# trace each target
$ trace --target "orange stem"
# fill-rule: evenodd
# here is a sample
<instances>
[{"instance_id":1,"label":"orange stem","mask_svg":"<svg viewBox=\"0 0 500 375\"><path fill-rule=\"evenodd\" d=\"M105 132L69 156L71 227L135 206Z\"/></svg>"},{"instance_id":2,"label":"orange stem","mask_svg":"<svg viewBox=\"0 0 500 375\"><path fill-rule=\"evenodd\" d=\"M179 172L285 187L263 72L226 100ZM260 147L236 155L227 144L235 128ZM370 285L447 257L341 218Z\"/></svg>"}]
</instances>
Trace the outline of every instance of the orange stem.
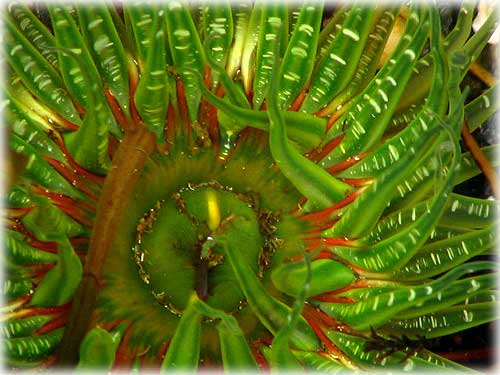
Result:
<instances>
[{"instance_id":1,"label":"orange stem","mask_svg":"<svg viewBox=\"0 0 500 375\"><path fill-rule=\"evenodd\" d=\"M497 177L495 171L490 162L480 147L475 139L470 133L470 131L467 122L464 122L463 126L461 131L463 140L465 145L470 151L472 155L478 166L485 176L495 196L498 197L499 193L497 182Z\"/></svg>"},{"instance_id":2,"label":"orange stem","mask_svg":"<svg viewBox=\"0 0 500 375\"><path fill-rule=\"evenodd\" d=\"M75 294L67 326L61 343L59 361L59 365L71 365L77 362L80 344L89 326L94 308L97 300L98 290L102 278L103 266L109 254L116 236L120 233L120 227L136 184L140 176L137 172L142 170L156 144L154 135L142 126L138 126L126 132L125 136L115 154L112 162L112 166L103 186L102 192L98 205L97 213L84 268L84 274L79 288Z\"/></svg>"},{"instance_id":3,"label":"orange stem","mask_svg":"<svg viewBox=\"0 0 500 375\"><path fill-rule=\"evenodd\" d=\"M484 83L490 87L494 86L496 84L497 80L495 76L485 68L481 65L476 62L471 65L470 69L469 69L472 74L478 78Z\"/></svg>"},{"instance_id":4,"label":"orange stem","mask_svg":"<svg viewBox=\"0 0 500 375\"><path fill-rule=\"evenodd\" d=\"M346 135L342 134L332 140L326 145L324 147L320 145L315 149L305 154L305 156L312 160L313 161L317 162L321 160L329 154L336 147L341 143L345 136Z\"/></svg>"}]
</instances>

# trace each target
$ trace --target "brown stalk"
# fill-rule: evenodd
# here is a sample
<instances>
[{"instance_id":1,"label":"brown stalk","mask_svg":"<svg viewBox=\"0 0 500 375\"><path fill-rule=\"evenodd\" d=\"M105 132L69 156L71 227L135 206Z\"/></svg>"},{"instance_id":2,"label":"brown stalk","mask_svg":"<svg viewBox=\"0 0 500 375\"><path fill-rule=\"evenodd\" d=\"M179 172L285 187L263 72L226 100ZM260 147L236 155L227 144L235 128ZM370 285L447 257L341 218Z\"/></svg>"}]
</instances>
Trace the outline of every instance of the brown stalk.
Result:
<instances>
[{"instance_id":1,"label":"brown stalk","mask_svg":"<svg viewBox=\"0 0 500 375\"><path fill-rule=\"evenodd\" d=\"M471 66L469 70L470 72L485 84L489 87L490 87L494 86L497 81L496 77L489 71L481 65L476 62L471 65Z\"/></svg>"},{"instance_id":2,"label":"brown stalk","mask_svg":"<svg viewBox=\"0 0 500 375\"><path fill-rule=\"evenodd\" d=\"M82 281L74 297L68 321L60 347L58 365L63 366L73 365L77 363L80 344L88 329L91 318L97 299L99 287L102 281L102 269L106 259L110 256L110 250L121 226L121 222L144 165L155 146L155 136L143 126L137 126L127 131L113 158L111 169L104 183L102 193L98 203L97 214L84 267Z\"/></svg>"},{"instance_id":3,"label":"brown stalk","mask_svg":"<svg viewBox=\"0 0 500 375\"><path fill-rule=\"evenodd\" d=\"M490 186L495 197L498 197L499 192L497 182L497 177L495 171L490 162L482 150L473 136L471 134L467 123L465 120L461 131L463 140L465 145L470 151L472 156L476 162L478 166L485 176Z\"/></svg>"}]
</instances>

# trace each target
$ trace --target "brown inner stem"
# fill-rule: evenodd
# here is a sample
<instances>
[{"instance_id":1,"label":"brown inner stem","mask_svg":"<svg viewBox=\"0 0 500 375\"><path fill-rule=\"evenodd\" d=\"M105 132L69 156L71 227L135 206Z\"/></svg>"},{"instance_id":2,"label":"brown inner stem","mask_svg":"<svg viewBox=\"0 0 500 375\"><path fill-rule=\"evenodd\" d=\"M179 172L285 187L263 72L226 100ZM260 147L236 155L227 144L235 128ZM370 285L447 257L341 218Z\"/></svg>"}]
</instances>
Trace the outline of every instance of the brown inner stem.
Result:
<instances>
[{"instance_id":1,"label":"brown inner stem","mask_svg":"<svg viewBox=\"0 0 500 375\"><path fill-rule=\"evenodd\" d=\"M478 63L476 62L471 65L470 70L473 75L474 75L484 83L488 86L490 87L494 86L497 80L495 76L488 70Z\"/></svg>"},{"instance_id":2,"label":"brown inner stem","mask_svg":"<svg viewBox=\"0 0 500 375\"><path fill-rule=\"evenodd\" d=\"M465 145L470 151L472 156L476 162L478 166L485 176L490 186L495 197L498 197L499 192L497 182L497 177L494 169L486 156L482 150L473 136L471 134L467 122L464 122L463 126L461 131L463 140Z\"/></svg>"},{"instance_id":3,"label":"brown inner stem","mask_svg":"<svg viewBox=\"0 0 500 375\"><path fill-rule=\"evenodd\" d=\"M79 287L74 296L71 309L60 347L58 364L62 366L77 364L80 345L87 331L96 304L99 287L102 281L102 269L121 225L121 221L127 208L128 204L145 163L155 147L155 136L143 126L137 126L126 130L125 135L114 156L111 169L105 181L98 205L96 218L93 229L83 271L83 276Z\"/></svg>"}]
</instances>

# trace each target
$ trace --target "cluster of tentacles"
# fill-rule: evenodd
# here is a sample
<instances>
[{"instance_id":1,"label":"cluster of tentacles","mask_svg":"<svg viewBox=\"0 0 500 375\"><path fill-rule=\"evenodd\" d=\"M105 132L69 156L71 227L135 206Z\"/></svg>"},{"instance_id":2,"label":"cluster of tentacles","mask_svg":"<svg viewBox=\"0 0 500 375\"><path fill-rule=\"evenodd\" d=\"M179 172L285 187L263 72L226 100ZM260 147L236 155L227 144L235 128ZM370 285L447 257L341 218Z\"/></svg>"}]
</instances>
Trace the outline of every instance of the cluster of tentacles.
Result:
<instances>
[{"instance_id":1,"label":"cluster of tentacles","mask_svg":"<svg viewBox=\"0 0 500 375\"><path fill-rule=\"evenodd\" d=\"M473 98L461 83L497 25L493 14L476 33L470 33L475 5L464 3L450 32L443 36L439 11L431 5L351 5L338 7L330 18L319 1L306 1L301 5L202 3L193 8L182 2L172 1L151 7L141 2L125 2L123 8L110 4L28 6L10 3L4 16L5 116L13 171L6 195L2 335L6 363L13 368L43 368L53 365L87 368L228 369L282 369L307 368L331 372L392 367L404 370L466 368L426 349L426 342L495 320L495 263L488 260L495 243L494 218L499 202L456 194L453 187L483 172L476 160L490 168L496 146L461 151L460 139L481 126L499 108L492 99L493 87Z\"/></svg>"}]
</instances>

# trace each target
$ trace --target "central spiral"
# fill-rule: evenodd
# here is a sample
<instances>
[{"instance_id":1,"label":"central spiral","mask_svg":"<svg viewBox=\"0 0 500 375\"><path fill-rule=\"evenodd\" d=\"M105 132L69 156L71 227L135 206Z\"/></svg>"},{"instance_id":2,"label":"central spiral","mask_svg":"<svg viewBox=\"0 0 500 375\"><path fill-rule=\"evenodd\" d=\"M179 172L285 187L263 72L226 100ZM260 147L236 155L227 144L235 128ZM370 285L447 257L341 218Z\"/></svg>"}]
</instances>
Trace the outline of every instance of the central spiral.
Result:
<instances>
[{"instance_id":1,"label":"central spiral","mask_svg":"<svg viewBox=\"0 0 500 375\"><path fill-rule=\"evenodd\" d=\"M300 203L301 195L283 175L271 157L268 148L255 136L250 136L230 155L220 158L213 150L204 148L189 152L179 143L166 154L153 156L145 164L120 226L121 234L113 244L114 257L108 257L103 266L106 286L99 298L99 314L110 322L119 320L134 322L130 337L136 345L148 345L160 350L164 342L172 337L189 304L189 298L195 294L209 306L234 316L242 330L249 337L260 337L268 331L259 321L248 301L227 251L230 243L232 259L245 266L246 272L252 273L265 293L286 304L292 303L293 297L271 278L276 269L303 253L305 248L304 238L310 229L307 223L297 218L294 213ZM214 343L217 335L216 322L204 317L201 344L208 358L216 358L219 348ZM299 277L298 284L303 284L303 280Z\"/></svg>"},{"instance_id":2,"label":"central spiral","mask_svg":"<svg viewBox=\"0 0 500 375\"><path fill-rule=\"evenodd\" d=\"M261 209L259 197L235 192L231 188L214 181L209 183L191 184L172 194L170 199L159 201L138 223L136 235L136 244L133 249L133 256L141 278L149 287L155 299L161 304L177 315L181 315L187 304L191 291L196 291L199 297L213 307L232 313L236 313L245 302L244 294L239 287L229 264L225 262L223 250L214 239L215 234L220 233L238 237L240 245L239 253L260 277L272 258L276 217L272 213ZM226 224L233 216L246 219L236 228Z\"/></svg>"}]
</instances>

